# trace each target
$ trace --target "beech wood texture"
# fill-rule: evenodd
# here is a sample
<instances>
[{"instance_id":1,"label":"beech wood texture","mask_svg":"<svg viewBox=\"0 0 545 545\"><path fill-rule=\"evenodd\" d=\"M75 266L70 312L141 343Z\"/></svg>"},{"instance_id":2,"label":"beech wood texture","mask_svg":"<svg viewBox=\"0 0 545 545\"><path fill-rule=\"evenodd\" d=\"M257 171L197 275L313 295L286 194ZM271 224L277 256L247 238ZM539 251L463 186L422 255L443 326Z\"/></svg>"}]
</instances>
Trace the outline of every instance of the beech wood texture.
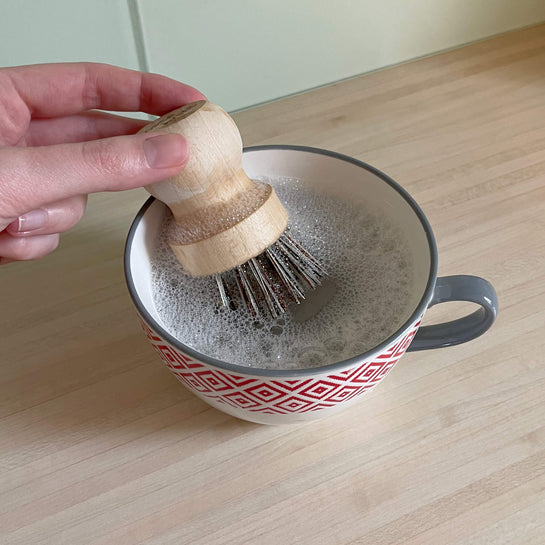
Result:
<instances>
[{"instance_id":1,"label":"beech wood texture","mask_svg":"<svg viewBox=\"0 0 545 545\"><path fill-rule=\"evenodd\" d=\"M324 420L294 426L268 427L237 420L211 408L182 387L167 371L139 329L124 283L122 267L123 242L133 216L147 197L145 190L93 196L83 222L63 236L60 248L44 260L1 267L0 438L0 544L5 545L241 545L245 544L418 545L543 545L545 531L545 28L543 24L235 114L245 144L278 143L316 146L343 152L375 165L399 181L419 201L433 226L439 249L441 274L469 273L487 277L498 290L500 310L497 322L483 338L455 347L406 355L384 381L357 405ZM426 323L466 312L465 306L443 305L429 311Z\"/></svg>"},{"instance_id":2,"label":"beech wood texture","mask_svg":"<svg viewBox=\"0 0 545 545\"><path fill-rule=\"evenodd\" d=\"M192 276L206 276L231 270L257 256L278 240L287 227L288 214L270 185L253 181L247 176L242 167L242 143L240 133L233 119L221 107L203 100L188 104L166 114L143 128L141 132L161 131L182 134L188 141L190 156L185 168L175 176L146 188L150 193L167 204L173 213L174 221L170 226L168 242L185 271Z\"/></svg>"}]
</instances>

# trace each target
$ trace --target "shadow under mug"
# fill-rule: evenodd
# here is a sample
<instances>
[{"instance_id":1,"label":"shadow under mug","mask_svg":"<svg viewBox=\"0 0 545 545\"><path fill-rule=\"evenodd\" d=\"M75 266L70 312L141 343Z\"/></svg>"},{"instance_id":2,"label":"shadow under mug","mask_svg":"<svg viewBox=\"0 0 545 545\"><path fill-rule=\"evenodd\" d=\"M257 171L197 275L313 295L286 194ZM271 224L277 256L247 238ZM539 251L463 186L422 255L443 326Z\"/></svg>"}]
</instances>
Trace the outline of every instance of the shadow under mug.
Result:
<instances>
[{"instance_id":1,"label":"shadow under mug","mask_svg":"<svg viewBox=\"0 0 545 545\"><path fill-rule=\"evenodd\" d=\"M250 177L288 177L308 182L318 190L385 213L407 234L414 263L415 281L409 310L400 328L373 349L350 359L308 369L264 369L232 364L201 354L174 337L165 329L153 303L151 286L152 280L150 259L167 207L151 197L138 213L129 231L125 251L125 272L127 285L145 334L172 373L189 389L213 407L239 418L259 423L274 424L316 419L346 407L378 384L406 351L430 349L459 344L480 336L493 324L497 313L497 298L493 286L483 278L462 275L437 278L437 249L431 228L422 210L405 190L382 172L356 159L326 150L305 147L272 145L246 148L243 155L243 167ZM480 308L467 316L446 323L419 327L426 308L446 301L466 301L478 304Z\"/></svg>"}]
</instances>

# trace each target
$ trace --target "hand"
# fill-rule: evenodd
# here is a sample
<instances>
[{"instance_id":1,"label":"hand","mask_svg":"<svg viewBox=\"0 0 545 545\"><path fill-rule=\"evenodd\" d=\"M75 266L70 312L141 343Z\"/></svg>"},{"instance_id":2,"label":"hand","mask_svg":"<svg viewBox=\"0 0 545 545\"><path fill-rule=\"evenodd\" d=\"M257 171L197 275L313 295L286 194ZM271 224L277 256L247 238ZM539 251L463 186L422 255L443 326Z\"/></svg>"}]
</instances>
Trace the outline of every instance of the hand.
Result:
<instances>
[{"instance_id":1,"label":"hand","mask_svg":"<svg viewBox=\"0 0 545 545\"><path fill-rule=\"evenodd\" d=\"M143 73L101 64L77 63L40 65L0 69L0 263L40 258L57 247L60 234L78 222L84 211L88 193L102 191L120 191L146 185L173 175L181 169L188 159L187 144L182 136L170 134L134 134L147 122L90 110L137 111L160 115L187 103L205 98L196 89L159 75Z\"/></svg>"}]
</instances>

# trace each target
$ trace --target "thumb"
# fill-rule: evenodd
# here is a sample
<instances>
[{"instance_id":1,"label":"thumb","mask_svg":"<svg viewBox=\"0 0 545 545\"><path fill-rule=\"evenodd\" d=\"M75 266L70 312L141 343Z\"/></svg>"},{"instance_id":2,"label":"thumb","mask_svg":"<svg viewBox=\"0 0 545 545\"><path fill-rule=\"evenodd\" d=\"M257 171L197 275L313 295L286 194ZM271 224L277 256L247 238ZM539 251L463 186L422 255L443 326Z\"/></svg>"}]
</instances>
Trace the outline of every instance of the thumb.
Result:
<instances>
[{"instance_id":1,"label":"thumb","mask_svg":"<svg viewBox=\"0 0 545 545\"><path fill-rule=\"evenodd\" d=\"M120 191L153 183L176 174L188 160L189 153L187 143L181 135L160 133L113 137L81 143L26 148L12 147L0 147L0 219L9 220L45 204L73 196L102 191Z\"/></svg>"}]
</instances>

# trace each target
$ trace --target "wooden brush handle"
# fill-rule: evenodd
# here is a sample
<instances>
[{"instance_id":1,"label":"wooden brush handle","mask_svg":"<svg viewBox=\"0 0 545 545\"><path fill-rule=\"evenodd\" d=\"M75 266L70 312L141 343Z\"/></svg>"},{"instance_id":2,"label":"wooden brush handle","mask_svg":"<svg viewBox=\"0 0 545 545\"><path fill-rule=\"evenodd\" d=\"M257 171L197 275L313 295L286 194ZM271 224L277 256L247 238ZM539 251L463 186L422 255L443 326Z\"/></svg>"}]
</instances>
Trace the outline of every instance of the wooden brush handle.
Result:
<instances>
[{"instance_id":1,"label":"wooden brush handle","mask_svg":"<svg viewBox=\"0 0 545 545\"><path fill-rule=\"evenodd\" d=\"M286 228L288 219L287 213L270 185L255 182L246 175L242 167L242 143L239 131L231 117L219 107L205 100L185 105L163 116L144 127L141 132L161 131L182 134L188 142L190 154L188 163L176 176L146 187L151 194L166 204L172 212L174 219L169 235L169 244L186 272L193 276L204 276L229 270L258 255L277 240Z\"/></svg>"}]
</instances>

